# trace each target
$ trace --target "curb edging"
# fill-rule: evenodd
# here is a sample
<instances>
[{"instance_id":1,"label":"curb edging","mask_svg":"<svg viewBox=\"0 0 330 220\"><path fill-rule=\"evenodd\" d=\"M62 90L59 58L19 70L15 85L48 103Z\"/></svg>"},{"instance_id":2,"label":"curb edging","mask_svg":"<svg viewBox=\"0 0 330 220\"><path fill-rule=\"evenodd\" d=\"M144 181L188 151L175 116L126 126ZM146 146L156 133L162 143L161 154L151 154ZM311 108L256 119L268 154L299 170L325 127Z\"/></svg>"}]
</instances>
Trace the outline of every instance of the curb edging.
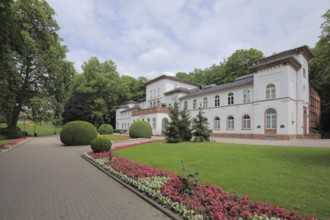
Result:
<instances>
[{"instance_id":1,"label":"curb edging","mask_svg":"<svg viewBox=\"0 0 330 220\"><path fill-rule=\"evenodd\" d=\"M14 145L13 145L9 148L5 150L0 152L0 157L5 154L7 154L7 153L15 148L20 145L26 142L27 142L33 138L31 137L30 137L26 139Z\"/></svg>"},{"instance_id":2,"label":"curb edging","mask_svg":"<svg viewBox=\"0 0 330 220\"><path fill-rule=\"evenodd\" d=\"M93 165L107 175L119 183L144 200L170 218L174 220L180 220L184 219L182 218L178 215L174 213L168 209L165 208L158 203L135 188L125 182L105 169L97 164L93 161L83 155L82 156L80 156Z\"/></svg>"}]
</instances>

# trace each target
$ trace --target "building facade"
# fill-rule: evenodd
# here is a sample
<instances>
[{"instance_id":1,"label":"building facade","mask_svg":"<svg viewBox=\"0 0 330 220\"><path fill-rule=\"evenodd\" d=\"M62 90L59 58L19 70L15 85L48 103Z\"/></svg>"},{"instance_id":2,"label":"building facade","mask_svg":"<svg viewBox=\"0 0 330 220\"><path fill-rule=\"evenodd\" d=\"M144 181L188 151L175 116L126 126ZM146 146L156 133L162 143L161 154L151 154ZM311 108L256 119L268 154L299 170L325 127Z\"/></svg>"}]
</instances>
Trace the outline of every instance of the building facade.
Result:
<instances>
[{"instance_id":1,"label":"building facade","mask_svg":"<svg viewBox=\"0 0 330 220\"><path fill-rule=\"evenodd\" d=\"M208 120L208 126L213 136L226 137L268 139L320 138L317 132L320 115L320 100L317 90L317 86L309 81L308 60L312 58L312 54L307 46L302 46L261 59L257 65L249 68L250 74L236 78L234 82L220 85L211 85L201 88L196 84L186 82L175 77L162 75L146 83L146 100L138 103L130 102L116 109L116 129L128 129L132 122L142 120L149 122L155 135L160 135L169 119L168 114L168 107L172 106L175 102L179 103L181 109L186 108L190 113L191 118L195 118L201 108Z\"/></svg>"}]
</instances>

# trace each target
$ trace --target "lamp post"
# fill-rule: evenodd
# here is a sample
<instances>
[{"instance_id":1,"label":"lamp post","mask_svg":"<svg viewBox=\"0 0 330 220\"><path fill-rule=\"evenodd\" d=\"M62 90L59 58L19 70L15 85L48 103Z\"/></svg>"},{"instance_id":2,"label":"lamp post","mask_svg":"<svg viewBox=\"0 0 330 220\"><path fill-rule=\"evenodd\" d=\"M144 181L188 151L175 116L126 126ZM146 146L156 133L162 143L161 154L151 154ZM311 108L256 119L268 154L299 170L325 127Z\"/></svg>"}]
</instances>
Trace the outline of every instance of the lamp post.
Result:
<instances>
[{"instance_id":1,"label":"lamp post","mask_svg":"<svg viewBox=\"0 0 330 220\"><path fill-rule=\"evenodd\" d=\"M25 138L25 133L26 135L25 130L25 124L26 114L24 113L22 114L23 118L23 138Z\"/></svg>"}]
</instances>

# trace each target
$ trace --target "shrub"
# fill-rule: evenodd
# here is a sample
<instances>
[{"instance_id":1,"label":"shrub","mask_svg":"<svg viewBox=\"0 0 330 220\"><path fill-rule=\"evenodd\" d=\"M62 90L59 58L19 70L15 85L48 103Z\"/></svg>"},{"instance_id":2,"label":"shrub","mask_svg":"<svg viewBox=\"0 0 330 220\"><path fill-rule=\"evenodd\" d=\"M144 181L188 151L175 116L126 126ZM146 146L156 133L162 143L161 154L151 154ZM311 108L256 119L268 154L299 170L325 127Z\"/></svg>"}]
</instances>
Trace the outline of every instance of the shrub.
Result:
<instances>
[{"instance_id":1,"label":"shrub","mask_svg":"<svg viewBox=\"0 0 330 220\"><path fill-rule=\"evenodd\" d=\"M5 136L9 139L12 139L19 138L23 137L23 134L20 128L19 127L15 127L11 128L5 127L7 128L1 128L1 130L0 134L4 135Z\"/></svg>"},{"instance_id":2,"label":"shrub","mask_svg":"<svg viewBox=\"0 0 330 220\"><path fill-rule=\"evenodd\" d=\"M103 135L106 134L113 134L113 130L114 132L112 125L108 124L102 124L99 128L98 130L99 134Z\"/></svg>"},{"instance_id":3,"label":"shrub","mask_svg":"<svg viewBox=\"0 0 330 220\"><path fill-rule=\"evenodd\" d=\"M94 153L107 152L109 151L112 145L111 141L109 139L100 137L101 138L96 138L92 140L91 145L91 149L92 149Z\"/></svg>"},{"instance_id":4,"label":"shrub","mask_svg":"<svg viewBox=\"0 0 330 220\"><path fill-rule=\"evenodd\" d=\"M152 135L152 130L150 124L146 122L142 121L138 121L133 123L132 124L129 130L129 136L132 138L150 138Z\"/></svg>"},{"instance_id":5,"label":"shrub","mask_svg":"<svg viewBox=\"0 0 330 220\"><path fill-rule=\"evenodd\" d=\"M125 129L114 129L114 133L118 133L123 134L127 132L127 130Z\"/></svg>"},{"instance_id":6,"label":"shrub","mask_svg":"<svg viewBox=\"0 0 330 220\"><path fill-rule=\"evenodd\" d=\"M86 145L90 144L93 139L97 137L97 131L94 125L88 122L84 121L71 121L64 125L64 126L60 134L60 138L63 144L67 146L80 145Z\"/></svg>"}]
</instances>

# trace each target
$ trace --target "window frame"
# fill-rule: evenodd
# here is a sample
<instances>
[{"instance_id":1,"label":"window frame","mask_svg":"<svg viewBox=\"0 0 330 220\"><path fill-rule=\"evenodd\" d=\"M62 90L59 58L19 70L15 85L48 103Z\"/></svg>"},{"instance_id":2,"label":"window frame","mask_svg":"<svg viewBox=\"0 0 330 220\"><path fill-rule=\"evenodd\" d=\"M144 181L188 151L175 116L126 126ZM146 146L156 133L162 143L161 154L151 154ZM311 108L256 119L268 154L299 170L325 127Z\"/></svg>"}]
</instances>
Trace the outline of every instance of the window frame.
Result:
<instances>
[{"instance_id":1,"label":"window frame","mask_svg":"<svg viewBox=\"0 0 330 220\"><path fill-rule=\"evenodd\" d=\"M250 130L251 128L251 119L250 115L246 114L242 116L242 129L245 130ZM249 118L246 118L247 117Z\"/></svg>"},{"instance_id":2,"label":"window frame","mask_svg":"<svg viewBox=\"0 0 330 220\"><path fill-rule=\"evenodd\" d=\"M270 130L276 130L277 128L277 111L275 109L271 108L269 109L267 109L265 113L265 129Z\"/></svg>"},{"instance_id":3,"label":"window frame","mask_svg":"<svg viewBox=\"0 0 330 220\"><path fill-rule=\"evenodd\" d=\"M245 89L243 92L243 103L250 103L250 90L249 89Z\"/></svg>"},{"instance_id":4,"label":"window frame","mask_svg":"<svg viewBox=\"0 0 330 220\"><path fill-rule=\"evenodd\" d=\"M221 120L220 122L220 117L216 116L214 119L214 129L216 130L220 130L220 124Z\"/></svg>"},{"instance_id":5,"label":"window frame","mask_svg":"<svg viewBox=\"0 0 330 220\"><path fill-rule=\"evenodd\" d=\"M234 103L234 96L233 92L229 92L231 93L228 93L228 105L233 105Z\"/></svg>"},{"instance_id":6,"label":"window frame","mask_svg":"<svg viewBox=\"0 0 330 220\"><path fill-rule=\"evenodd\" d=\"M276 99L276 88L275 84L271 83L267 85L266 88L266 98L267 100Z\"/></svg>"},{"instance_id":7,"label":"window frame","mask_svg":"<svg viewBox=\"0 0 330 220\"><path fill-rule=\"evenodd\" d=\"M233 116L231 115L227 117L227 130L234 130L235 128L235 120Z\"/></svg>"},{"instance_id":8,"label":"window frame","mask_svg":"<svg viewBox=\"0 0 330 220\"><path fill-rule=\"evenodd\" d=\"M217 95L215 97L215 107L219 107L220 105L220 97L221 96Z\"/></svg>"}]
</instances>

